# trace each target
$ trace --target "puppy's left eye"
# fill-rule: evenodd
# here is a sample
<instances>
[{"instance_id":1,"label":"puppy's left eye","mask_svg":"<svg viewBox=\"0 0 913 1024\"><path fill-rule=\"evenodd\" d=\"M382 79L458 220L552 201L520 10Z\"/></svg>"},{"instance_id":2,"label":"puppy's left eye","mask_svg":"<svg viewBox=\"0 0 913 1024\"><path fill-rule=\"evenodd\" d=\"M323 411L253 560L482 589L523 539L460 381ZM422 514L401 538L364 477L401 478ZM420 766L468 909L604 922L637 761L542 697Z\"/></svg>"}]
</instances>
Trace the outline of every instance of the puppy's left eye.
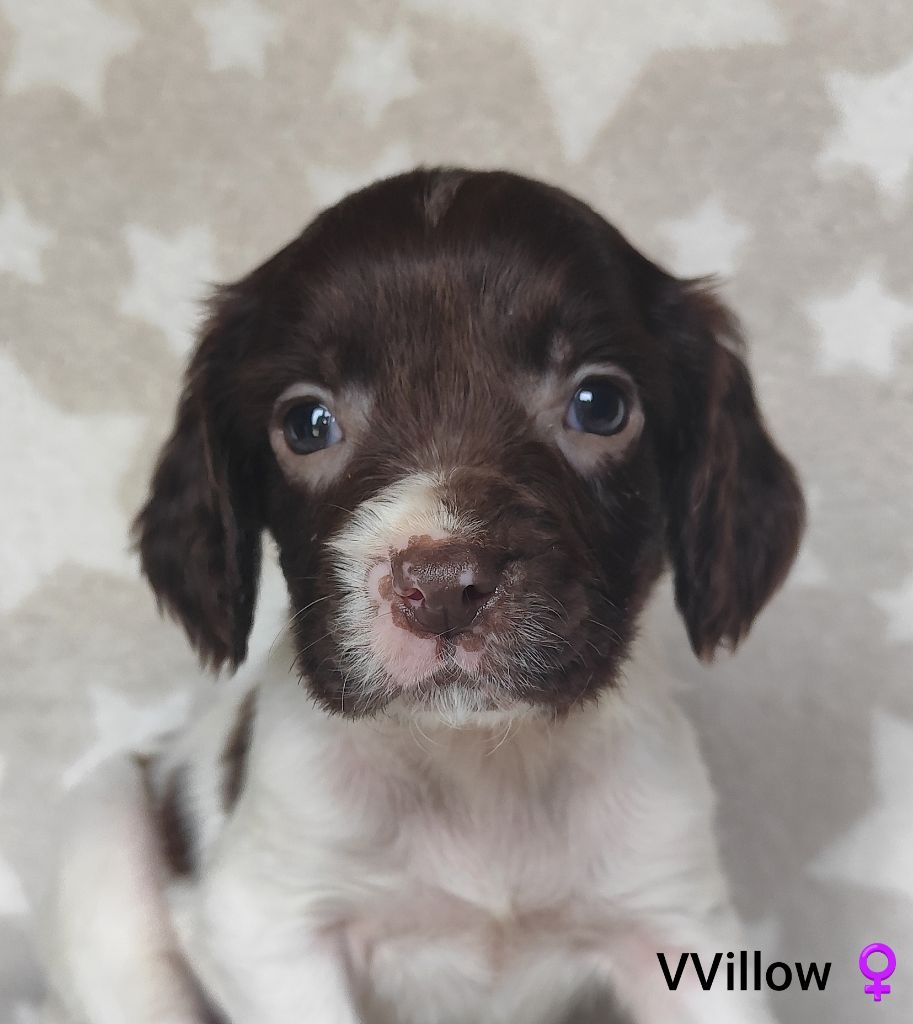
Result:
<instances>
[{"instance_id":1,"label":"puppy's left eye","mask_svg":"<svg viewBox=\"0 0 913 1024\"><path fill-rule=\"evenodd\" d=\"M622 389L613 381L607 378L588 378L578 388L568 408L565 422L570 429L584 433L609 436L619 433L627 425L629 413L628 401Z\"/></svg>"},{"instance_id":2,"label":"puppy's left eye","mask_svg":"<svg viewBox=\"0 0 913 1024\"><path fill-rule=\"evenodd\" d=\"M334 416L327 406L316 400L307 400L292 405L283 416L283 433L288 447L296 454L309 454L326 448L342 440L342 433Z\"/></svg>"}]
</instances>

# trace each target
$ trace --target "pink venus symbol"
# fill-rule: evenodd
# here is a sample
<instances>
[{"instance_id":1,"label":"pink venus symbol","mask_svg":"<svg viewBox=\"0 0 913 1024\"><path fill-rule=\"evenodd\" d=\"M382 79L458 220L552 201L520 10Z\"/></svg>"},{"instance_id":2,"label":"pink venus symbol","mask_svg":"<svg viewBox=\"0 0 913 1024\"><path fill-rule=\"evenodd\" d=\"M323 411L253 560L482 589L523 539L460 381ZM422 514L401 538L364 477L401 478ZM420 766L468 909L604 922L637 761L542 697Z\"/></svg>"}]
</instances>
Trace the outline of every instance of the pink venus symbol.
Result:
<instances>
[{"instance_id":1,"label":"pink venus symbol","mask_svg":"<svg viewBox=\"0 0 913 1024\"><path fill-rule=\"evenodd\" d=\"M883 994L889 994L892 986L882 983L894 973L896 966L896 955L890 947L882 943L872 943L862 950L859 959L859 967L862 974L873 982L869 985L866 985L864 990L866 994L871 994L875 1002L881 1002ZM883 955L886 959L886 964L879 970L873 970L868 961L873 954Z\"/></svg>"}]
</instances>

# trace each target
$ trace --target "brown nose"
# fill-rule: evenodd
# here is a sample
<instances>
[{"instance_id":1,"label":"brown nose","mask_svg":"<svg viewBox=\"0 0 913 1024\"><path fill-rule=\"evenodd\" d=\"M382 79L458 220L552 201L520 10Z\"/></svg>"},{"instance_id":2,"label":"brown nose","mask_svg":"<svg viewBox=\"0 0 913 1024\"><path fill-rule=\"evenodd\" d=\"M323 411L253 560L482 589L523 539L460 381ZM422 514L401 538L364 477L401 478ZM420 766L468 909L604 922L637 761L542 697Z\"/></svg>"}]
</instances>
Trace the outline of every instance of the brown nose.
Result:
<instances>
[{"instance_id":1,"label":"brown nose","mask_svg":"<svg viewBox=\"0 0 913 1024\"><path fill-rule=\"evenodd\" d=\"M403 601L420 628L436 634L452 634L468 628L476 618L482 606L492 597L500 582L501 575L493 556L482 548L459 541L430 541L413 544L392 556L393 590Z\"/></svg>"}]
</instances>

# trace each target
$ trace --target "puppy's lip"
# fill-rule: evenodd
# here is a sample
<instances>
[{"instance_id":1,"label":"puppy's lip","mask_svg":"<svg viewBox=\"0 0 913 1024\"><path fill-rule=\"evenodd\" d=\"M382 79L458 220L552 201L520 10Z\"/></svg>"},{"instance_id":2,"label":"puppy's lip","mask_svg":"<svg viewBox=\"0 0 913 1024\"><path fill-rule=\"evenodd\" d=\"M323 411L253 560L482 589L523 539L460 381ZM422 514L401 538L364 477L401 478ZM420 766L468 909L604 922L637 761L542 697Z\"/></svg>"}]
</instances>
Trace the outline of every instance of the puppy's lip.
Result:
<instances>
[{"instance_id":1,"label":"puppy's lip","mask_svg":"<svg viewBox=\"0 0 913 1024\"><path fill-rule=\"evenodd\" d=\"M478 649L485 643L485 630L477 631L478 620L474 621L469 628L459 627L438 632L431 631L421 626L415 618L409 615L411 626L409 632L418 639L433 639L447 644L454 645L458 644L463 647ZM408 606L405 610L408 616Z\"/></svg>"}]
</instances>

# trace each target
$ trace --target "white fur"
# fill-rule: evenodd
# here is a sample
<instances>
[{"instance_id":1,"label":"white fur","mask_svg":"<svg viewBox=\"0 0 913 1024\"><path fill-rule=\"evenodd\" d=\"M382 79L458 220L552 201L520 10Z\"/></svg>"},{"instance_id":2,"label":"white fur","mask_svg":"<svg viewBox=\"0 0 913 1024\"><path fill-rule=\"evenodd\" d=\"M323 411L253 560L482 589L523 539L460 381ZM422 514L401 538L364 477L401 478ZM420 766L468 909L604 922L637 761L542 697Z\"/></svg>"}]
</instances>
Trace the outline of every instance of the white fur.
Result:
<instances>
[{"instance_id":1,"label":"white fur","mask_svg":"<svg viewBox=\"0 0 913 1024\"><path fill-rule=\"evenodd\" d=\"M728 951L740 947L713 841L711 792L694 737L661 674L640 656L623 688L557 722L537 713L476 719L461 729L395 715L351 722L315 708L295 677L261 676L247 782L233 814L225 817L205 794L217 791L218 760L244 687L241 682L218 689L210 712L195 718L173 748L189 760L204 836L203 867L195 883L166 888L139 787L129 761L109 766L107 783L86 796L81 817L66 846L56 903L55 977L61 998L86 1024L188 1024L198 1021L192 987L176 968L176 947L234 1024L493 1024L550 1022L587 982L607 981L641 1024L745 1024L770 1020L755 994L665 988L655 953ZM280 650L272 664L288 665L292 654Z\"/></svg>"}]
</instances>

